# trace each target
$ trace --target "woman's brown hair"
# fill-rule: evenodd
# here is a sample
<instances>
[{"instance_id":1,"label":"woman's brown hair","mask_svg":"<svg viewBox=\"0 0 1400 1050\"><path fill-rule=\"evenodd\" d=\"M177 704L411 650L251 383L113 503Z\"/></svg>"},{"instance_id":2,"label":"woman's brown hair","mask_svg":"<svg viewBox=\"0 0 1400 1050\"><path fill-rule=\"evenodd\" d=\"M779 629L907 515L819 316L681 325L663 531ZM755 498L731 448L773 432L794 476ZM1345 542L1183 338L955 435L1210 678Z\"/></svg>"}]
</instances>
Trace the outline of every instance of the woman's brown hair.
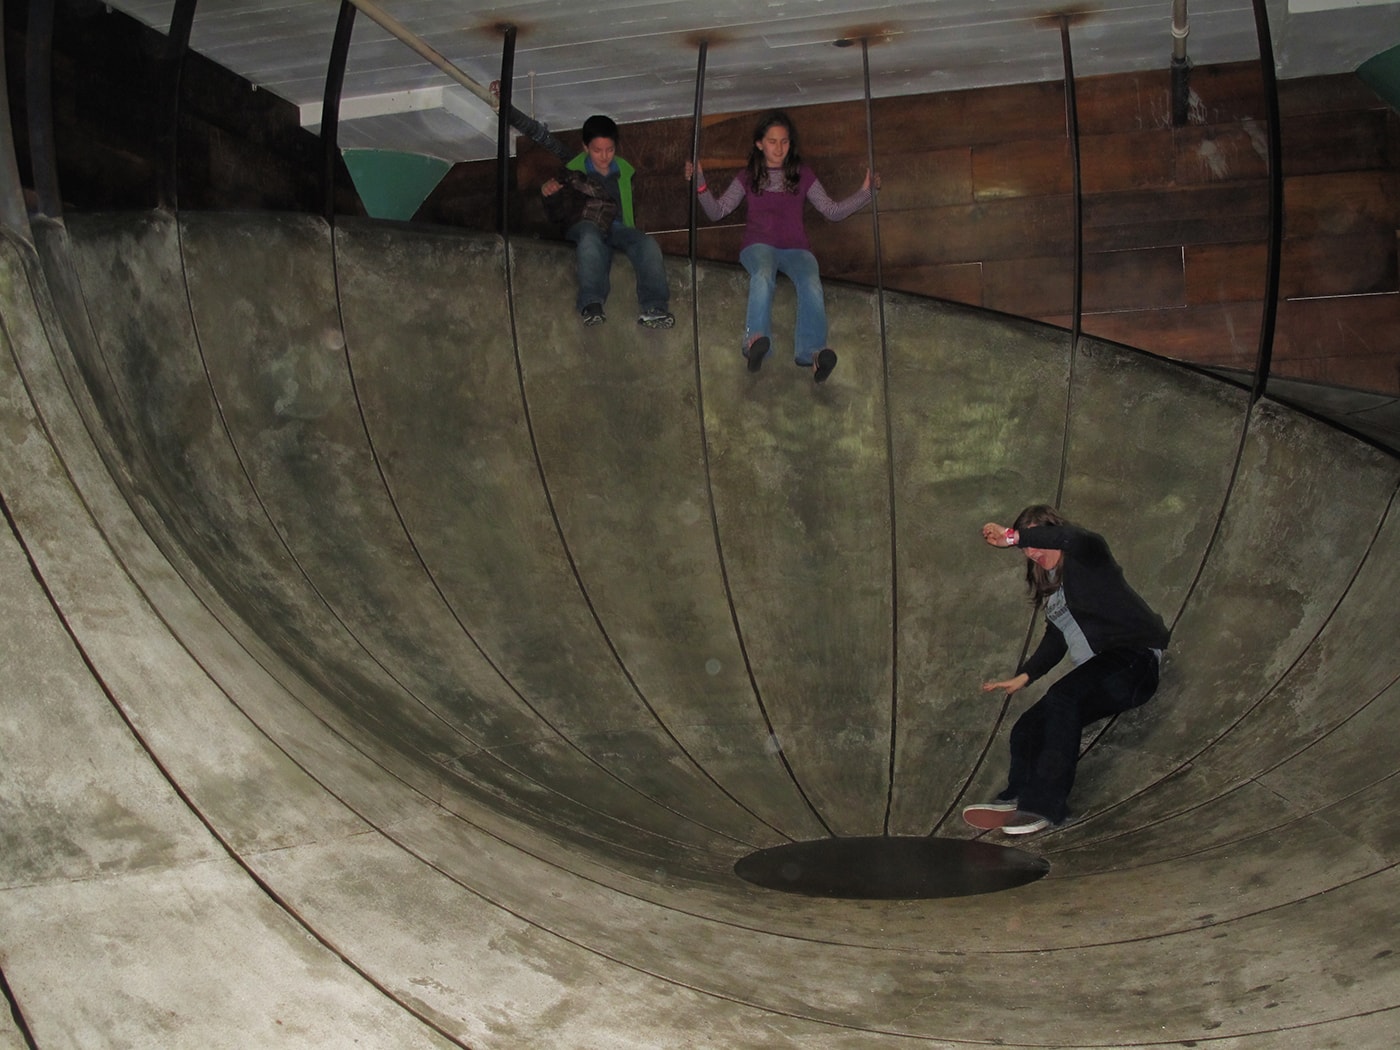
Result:
<instances>
[{"instance_id":1,"label":"woman's brown hair","mask_svg":"<svg viewBox=\"0 0 1400 1050\"><path fill-rule=\"evenodd\" d=\"M753 144L747 166L749 183L754 193L763 193L768 181L768 168L762 151L757 143L765 137L769 129L775 126L782 126L789 134L789 149L783 164L784 192L796 193L800 182L802 159L800 155L797 132L789 116L783 110L773 110L764 114L757 123L751 140Z\"/></svg>"},{"instance_id":2,"label":"woman's brown hair","mask_svg":"<svg viewBox=\"0 0 1400 1050\"><path fill-rule=\"evenodd\" d=\"M1064 564L1063 559L1055 571L1048 571L1028 558L1026 562L1026 580L1031 602L1038 610L1049 595L1060 588L1064 581ZM1043 504L1029 505L1019 513L1012 527L1019 533L1024 529L1042 525L1061 526L1071 524L1052 506Z\"/></svg>"}]
</instances>

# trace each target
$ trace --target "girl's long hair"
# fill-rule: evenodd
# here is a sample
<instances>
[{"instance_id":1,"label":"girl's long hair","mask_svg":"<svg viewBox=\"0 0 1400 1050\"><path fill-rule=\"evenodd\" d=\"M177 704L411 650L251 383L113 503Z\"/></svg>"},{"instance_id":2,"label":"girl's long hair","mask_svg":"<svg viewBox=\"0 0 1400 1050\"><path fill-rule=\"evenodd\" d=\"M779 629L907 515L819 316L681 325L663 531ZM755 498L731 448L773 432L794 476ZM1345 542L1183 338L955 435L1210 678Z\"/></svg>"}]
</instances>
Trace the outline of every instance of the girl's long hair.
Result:
<instances>
[{"instance_id":1,"label":"girl's long hair","mask_svg":"<svg viewBox=\"0 0 1400 1050\"><path fill-rule=\"evenodd\" d=\"M1049 572L1028 558L1026 562L1026 579L1030 600L1038 610L1047 597L1063 585L1065 565L1063 557L1055 572ZM1061 526L1071 524L1052 506L1043 504L1029 505L1019 513L1012 526L1018 533L1025 528L1043 525Z\"/></svg>"},{"instance_id":2,"label":"girl's long hair","mask_svg":"<svg viewBox=\"0 0 1400 1050\"><path fill-rule=\"evenodd\" d=\"M749 183L754 193L762 193L768 182L768 168L762 151L757 144L773 126L781 126L789 133L789 149L784 161L783 170L784 191L790 193L798 192L802 162L799 148L798 135L790 117L782 109L767 112L759 119L751 138L752 146L747 166Z\"/></svg>"}]
</instances>

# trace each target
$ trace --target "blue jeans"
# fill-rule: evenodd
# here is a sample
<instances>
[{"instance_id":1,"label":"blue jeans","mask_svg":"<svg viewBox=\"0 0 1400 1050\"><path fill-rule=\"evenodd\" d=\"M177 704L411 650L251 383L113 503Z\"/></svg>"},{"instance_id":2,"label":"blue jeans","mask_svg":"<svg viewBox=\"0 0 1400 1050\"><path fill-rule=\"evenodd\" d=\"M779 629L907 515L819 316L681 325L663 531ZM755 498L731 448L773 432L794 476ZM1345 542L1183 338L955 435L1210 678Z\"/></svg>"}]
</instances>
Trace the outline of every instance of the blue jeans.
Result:
<instances>
[{"instance_id":1,"label":"blue jeans","mask_svg":"<svg viewBox=\"0 0 1400 1050\"><path fill-rule=\"evenodd\" d=\"M1083 728L1100 719L1135 708L1150 699L1158 686L1159 670L1157 654L1146 648L1119 648L1096 655L1063 676L1049 688L1042 698L1019 717L1010 734L1010 769L1007 787L1000 798L1017 800L1018 808L1049 818L1053 823L1061 823L1068 814L1067 800L1074 781Z\"/></svg>"},{"instance_id":2,"label":"blue jeans","mask_svg":"<svg viewBox=\"0 0 1400 1050\"><path fill-rule=\"evenodd\" d=\"M581 221L567 229L566 238L576 244L578 290L575 308L580 311L590 304L604 304L610 292L610 272L614 250L626 253L636 274L637 299L640 312L668 310L669 294L662 253L656 241L638 229L615 223L606 235L591 222Z\"/></svg>"},{"instance_id":3,"label":"blue jeans","mask_svg":"<svg viewBox=\"0 0 1400 1050\"><path fill-rule=\"evenodd\" d=\"M771 312L777 273L785 273L793 281L797 294L796 329L794 336L794 359L798 365L810 366L815 354L827 345L827 324L817 260L811 252L803 249L778 249L762 244L753 244L740 251L739 260L750 275L744 349L758 336L771 337Z\"/></svg>"}]
</instances>

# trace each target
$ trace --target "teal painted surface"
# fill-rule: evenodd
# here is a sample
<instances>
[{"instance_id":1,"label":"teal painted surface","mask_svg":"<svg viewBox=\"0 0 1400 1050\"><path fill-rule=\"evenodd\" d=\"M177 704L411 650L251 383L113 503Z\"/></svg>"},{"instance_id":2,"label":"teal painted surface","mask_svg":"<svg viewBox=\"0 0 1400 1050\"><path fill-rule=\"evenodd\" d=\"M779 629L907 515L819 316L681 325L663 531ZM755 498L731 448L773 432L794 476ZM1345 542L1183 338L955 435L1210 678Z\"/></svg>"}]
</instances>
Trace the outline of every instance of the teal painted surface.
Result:
<instances>
[{"instance_id":1,"label":"teal painted surface","mask_svg":"<svg viewBox=\"0 0 1400 1050\"><path fill-rule=\"evenodd\" d=\"M360 197L369 215L375 218L405 220L411 219L427 196L438 184L451 166L450 162L424 155L382 150L344 150L344 158Z\"/></svg>"},{"instance_id":2,"label":"teal painted surface","mask_svg":"<svg viewBox=\"0 0 1400 1050\"><path fill-rule=\"evenodd\" d=\"M1372 57L1357 68L1357 75L1383 100L1393 109L1400 110L1400 44Z\"/></svg>"}]
</instances>

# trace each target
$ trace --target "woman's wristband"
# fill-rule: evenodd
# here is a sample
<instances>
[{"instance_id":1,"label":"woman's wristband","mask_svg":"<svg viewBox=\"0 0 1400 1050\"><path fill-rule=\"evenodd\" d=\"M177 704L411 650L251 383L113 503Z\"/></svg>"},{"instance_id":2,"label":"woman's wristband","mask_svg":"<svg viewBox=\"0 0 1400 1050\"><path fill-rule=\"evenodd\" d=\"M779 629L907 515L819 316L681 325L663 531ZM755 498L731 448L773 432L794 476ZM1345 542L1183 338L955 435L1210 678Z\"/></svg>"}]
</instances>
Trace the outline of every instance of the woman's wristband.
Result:
<instances>
[{"instance_id":1,"label":"woman's wristband","mask_svg":"<svg viewBox=\"0 0 1400 1050\"><path fill-rule=\"evenodd\" d=\"M703 194L707 189L707 183L702 183L697 187L696 191L697 195Z\"/></svg>"},{"instance_id":2,"label":"woman's wristband","mask_svg":"<svg viewBox=\"0 0 1400 1050\"><path fill-rule=\"evenodd\" d=\"M1019 535L1016 529L1008 529L1005 534L1006 546L1009 547L1017 546L1019 539Z\"/></svg>"}]
</instances>

